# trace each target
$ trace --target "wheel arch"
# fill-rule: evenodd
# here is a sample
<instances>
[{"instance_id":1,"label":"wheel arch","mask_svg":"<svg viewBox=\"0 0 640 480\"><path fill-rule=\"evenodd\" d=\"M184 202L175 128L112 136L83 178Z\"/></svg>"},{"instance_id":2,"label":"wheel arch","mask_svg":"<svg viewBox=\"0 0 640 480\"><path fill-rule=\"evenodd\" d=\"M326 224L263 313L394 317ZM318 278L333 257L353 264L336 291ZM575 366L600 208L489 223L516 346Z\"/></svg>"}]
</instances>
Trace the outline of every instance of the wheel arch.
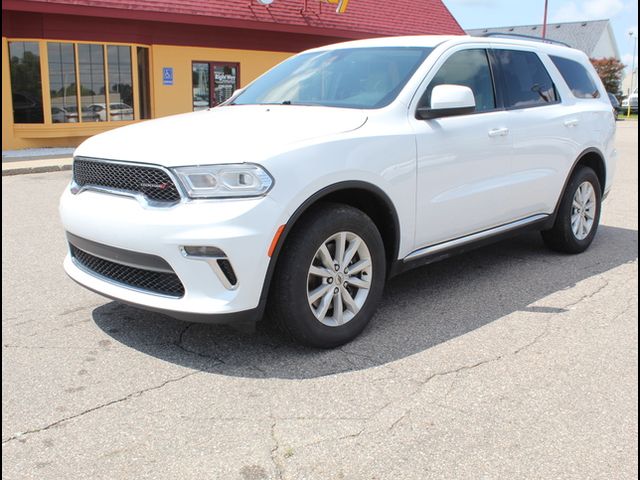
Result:
<instances>
[{"instance_id":1,"label":"wheel arch","mask_svg":"<svg viewBox=\"0 0 640 480\"><path fill-rule=\"evenodd\" d=\"M606 184L606 164L604 158L604 156L600 150L594 147L583 150L573 164L566 178L560 195L557 201L550 224L552 226L555 222L560 206L570 180L573 176L577 168L581 166L588 166L594 170L600 182L601 191L601 195L604 195Z\"/></svg>"},{"instance_id":2,"label":"wheel arch","mask_svg":"<svg viewBox=\"0 0 640 480\"><path fill-rule=\"evenodd\" d=\"M388 271L397 259L400 242L400 224L397 212L390 198L382 189L371 183L360 181L344 181L323 188L309 197L296 209L287 222L278 240L270 260L260 298L259 311L263 314L268 298L271 284L280 255L289 235L293 230L300 219L316 205L327 202L343 203L359 209L370 217L380 232L385 248Z\"/></svg>"},{"instance_id":3,"label":"wheel arch","mask_svg":"<svg viewBox=\"0 0 640 480\"><path fill-rule=\"evenodd\" d=\"M601 193L604 194L607 179L606 164L604 158L604 156L600 150L596 148L588 148L579 155L572 168L571 171L566 180L565 187L569 180L573 175L579 166L588 166L594 170L600 182L601 189Z\"/></svg>"}]
</instances>

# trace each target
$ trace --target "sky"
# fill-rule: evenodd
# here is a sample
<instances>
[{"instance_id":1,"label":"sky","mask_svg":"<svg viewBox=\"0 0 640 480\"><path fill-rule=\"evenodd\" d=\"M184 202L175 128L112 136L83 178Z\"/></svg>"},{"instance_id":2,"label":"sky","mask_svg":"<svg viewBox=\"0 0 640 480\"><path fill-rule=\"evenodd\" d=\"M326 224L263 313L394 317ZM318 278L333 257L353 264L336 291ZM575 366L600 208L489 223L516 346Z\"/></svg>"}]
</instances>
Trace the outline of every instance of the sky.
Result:
<instances>
[{"instance_id":1,"label":"sky","mask_svg":"<svg viewBox=\"0 0 640 480\"><path fill-rule=\"evenodd\" d=\"M621 60L627 65L630 72L632 62L634 43L628 32L632 30L637 38L638 28L638 6L636 0L549 0L548 23L556 22L610 19L621 55ZM544 0L443 0L445 4L464 29L536 24L542 24L544 13Z\"/></svg>"}]
</instances>

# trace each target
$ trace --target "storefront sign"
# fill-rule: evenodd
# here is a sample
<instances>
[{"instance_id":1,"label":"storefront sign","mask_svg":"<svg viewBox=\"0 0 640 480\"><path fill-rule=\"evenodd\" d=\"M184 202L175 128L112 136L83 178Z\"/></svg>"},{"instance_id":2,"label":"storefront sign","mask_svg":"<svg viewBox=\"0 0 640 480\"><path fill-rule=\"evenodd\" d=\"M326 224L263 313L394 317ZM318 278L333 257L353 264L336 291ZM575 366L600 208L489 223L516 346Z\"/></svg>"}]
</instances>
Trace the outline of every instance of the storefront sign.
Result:
<instances>
[{"instance_id":1,"label":"storefront sign","mask_svg":"<svg viewBox=\"0 0 640 480\"><path fill-rule=\"evenodd\" d=\"M174 82L173 71L173 67L163 67L163 85L172 86Z\"/></svg>"},{"instance_id":2,"label":"storefront sign","mask_svg":"<svg viewBox=\"0 0 640 480\"><path fill-rule=\"evenodd\" d=\"M345 13L346 12L349 1L350 0L325 0L327 1L327 3L336 5L336 13L341 14Z\"/></svg>"}]
</instances>

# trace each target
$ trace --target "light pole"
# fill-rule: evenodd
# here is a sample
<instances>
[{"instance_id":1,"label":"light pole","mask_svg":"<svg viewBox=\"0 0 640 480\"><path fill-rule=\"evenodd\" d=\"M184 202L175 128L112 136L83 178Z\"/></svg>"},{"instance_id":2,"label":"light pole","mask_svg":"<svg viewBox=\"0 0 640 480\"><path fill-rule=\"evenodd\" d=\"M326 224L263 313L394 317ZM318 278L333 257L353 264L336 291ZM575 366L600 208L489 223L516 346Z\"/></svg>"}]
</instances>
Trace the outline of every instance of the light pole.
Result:
<instances>
[{"instance_id":1,"label":"light pole","mask_svg":"<svg viewBox=\"0 0 640 480\"><path fill-rule=\"evenodd\" d=\"M635 61L636 57L637 45L637 33L631 30L627 33L632 37L634 43L634 47L632 61L631 80L630 87L627 98L628 107L627 108L627 118L629 118L631 113L631 92L633 91L634 87L635 67L636 69Z\"/></svg>"},{"instance_id":2,"label":"light pole","mask_svg":"<svg viewBox=\"0 0 640 480\"><path fill-rule=\"evenodd\" d=\"M542 35L542 39L546 38L547 23L548 5L548 0L545 0L544 11L543 26Z\"/></svg>"}]
</instances>

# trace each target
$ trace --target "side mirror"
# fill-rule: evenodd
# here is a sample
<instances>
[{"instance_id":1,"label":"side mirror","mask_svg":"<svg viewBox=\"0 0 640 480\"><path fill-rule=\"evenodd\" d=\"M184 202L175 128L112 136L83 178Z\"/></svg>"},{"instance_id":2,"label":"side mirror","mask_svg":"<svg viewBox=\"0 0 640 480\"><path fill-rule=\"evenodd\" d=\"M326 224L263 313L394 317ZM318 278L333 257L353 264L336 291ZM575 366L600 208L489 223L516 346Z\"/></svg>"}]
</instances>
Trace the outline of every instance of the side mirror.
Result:
<instances>
[{"instance_id":1,"label":"side mirror","mask_svg":"<svg viewBox=\"0 0 640 480\"><path fill-rule=\"evenodd\" d=\"M472 91L469 87L458 85L438 85L433 88L431 95L431 105L428 107L419 107L416 111L416 118L425 120L442 117L468 114L474 112L476 108L475 98Z\"/></svg>"}]
</instances>

